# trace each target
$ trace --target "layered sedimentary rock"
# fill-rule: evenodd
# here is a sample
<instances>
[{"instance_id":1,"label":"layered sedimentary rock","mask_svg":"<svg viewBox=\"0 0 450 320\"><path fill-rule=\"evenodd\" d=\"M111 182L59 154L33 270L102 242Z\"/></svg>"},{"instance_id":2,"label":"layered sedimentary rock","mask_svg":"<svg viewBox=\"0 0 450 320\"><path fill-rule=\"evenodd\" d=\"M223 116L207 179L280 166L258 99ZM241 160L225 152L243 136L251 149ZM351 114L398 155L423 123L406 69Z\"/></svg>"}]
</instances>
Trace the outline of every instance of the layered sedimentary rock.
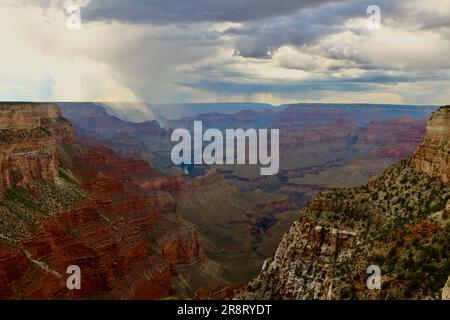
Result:
<instances>
[{"instance_id":1,"label":"layered sedimentary rock","mask_svg":"<svg viewBox=\"0 0 450 320\"><path fill-rule=\"evenodd\" d=\"M78 134L84 138L89 138L81 141L91 146L98 146L111 148L118 154L125 157L135 157L142 158L160 171L166 173L170 173L172 169L170 157L170 136L171 132L161 127L157 121L148 121L137 123L122 120L107 113L101 105L93 103L59 103L63 116L70 120L75 126Z\"/></svg>"},{"instance_id":2,"label":"layered sedimentary rock","mask_svg":"<svg viewBox=\"0 0 450 320\"><path fill-rule=\"evenodd\" d=\"M234 297L238 299L255 298L312 299L439 299L447 297L449 288L442 289L450 271L448 260L450 256L450 222L447 203L450 199L450 186L448 182L448 166L450 126L448 126L448 108L443 107L430 120L425 140L411 159L407 159L389 168L381 175L370 180L368 184L357 188L328 190L315 196L310 205L300 212L300 218L284 237L274 257L266 261L258 278L250 282L244 290ZM381 289L373 289L367 285L369 267L380 267L381 275Z\"/></svg>"},{"instance_id":3,"label":"layered sedimentary rock","mask_svg":"<svg viewBox=\"0 0 450 320\"><path fill-rule=\"evenodd\" d=\"M71 127L64 122L60 117L59 110L55 105L49 104L20 104L0 103L0 196L4 195L6 189L16 186L26 187L35 180L39 179L50 182L54 182L58 172L58 160L56 155L58 139L70 140L71 132ZM57 135L51 133L58 128L62 131Z\"/></svg>"},{"instance_id":4,"label":"layered sedimentary rock","mask_svg":"<svg viewBox=\"0 0 450 320\"><path fill-rule=\"evenodd\" d=\"M355 253L356 245L356 238L355 233L328 227L324 227L306 219L301 219L295 223L284 237L274 257L264 263L259 279L248 288L249 291L257 290L264 293L263 298L268 299L272 298L293 299L324 299L331 298L335 264L351 261Z\"/></svg>"},{"instance_id":5,"label":"layered sedimentary rock","mask_svg":"<svg viewBox=\"0 0 450 320\"><path fill-rule=\"evenodd\" d=\"M426 173L428 175L441 178L445 182L450 182L450 106L444 106L434 113L431 118L427 127L426 135L423 143L419 147L414 156L412 162L412 166L414 170Z\"/></svg>"},{"instance_id":6,"label":"layered sedimentary rock","mask_svg":"<svg viewBox=\"0 0 450 320\"><path fill-rule=\"evenodd\" d=\"M351 187L366 183L370 177L377 175L390 165L411 154L422 140L425 132L426 119L420 119L431 109L409 107L369 106L294 106L263 110L248 110L228 114L212 112L205 108L205 113L187 116L166 122L167 128L161 128L154 121L138 124L122 120L107 113L100 105L87 104L61 104L64 115L74 122L86 143L95 146L108 145L121 155L142 157L160 171L170 172L181 176L164 175L151 180L142 181L141 187L161 189L171 193L182 210L184 217L198 226L205 251L225 267L233 282L243 281L255 276L260 269L264 260L273 255L283 235L298 217L296 210L310 201L311 197L328 187L341 186ZM212 171L209 166L196 165L187 177L180 168L173 165L170 159L170 128L191 128L195 120L202 120L205 128L211 127L223 130L230 128L280 128L280 151L281 171L277 176L261 177L258 166L218 166Z\"/></svg>"},{"instance_id":7,"label":"layered sedimentary rock","mask_svg":"<svg viewBox=\"0 0 450 320\"><path fill-rule=\"evenodd\" d=\"M0 205L0 299L65 299L69 298L158 299L177 293L174 288L180 272L189 276L189 272L208 263L199 244L197 231L181 217L179 209L170 194L163 190L163 185L151 181L162 177L143 160L119 157L109 149L85 147L75 142L73 127L59 116L58 109L51 105L1 105L4 118L1 134L7 134L1 147L3 175L0 179L3 190ZM81 268L81 290L69 290L66 285L66 270L72 264ZM29 148L12 158L10 148ZM189 280L193 292L196 288ZM28 126L27 118L32 119ZM13 127L16 122L19 129Z\"/></svg>"},{"instance_id":8,"label":"layered sedimentary rock","mask_svg":"<svg viewBox=\"0 0 450 320\"><path fill-rule=\"evenodd\" d=\"M50 120L59 121L60 115L58 107L52 104L16 103L0 103L0 130L9 129L17 130L26 129L34 129L43 126L45 121Z\"/></svg>"}]
</instances>

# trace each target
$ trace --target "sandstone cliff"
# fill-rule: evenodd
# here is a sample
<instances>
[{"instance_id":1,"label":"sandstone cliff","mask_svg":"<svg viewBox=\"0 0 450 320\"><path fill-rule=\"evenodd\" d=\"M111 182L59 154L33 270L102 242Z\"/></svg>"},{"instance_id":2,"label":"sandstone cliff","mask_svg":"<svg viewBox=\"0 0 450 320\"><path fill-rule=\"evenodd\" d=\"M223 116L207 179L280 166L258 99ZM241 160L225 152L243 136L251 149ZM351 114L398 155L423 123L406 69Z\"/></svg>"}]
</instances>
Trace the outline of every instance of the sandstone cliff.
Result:
<instances>
[{"instance_id":1,"label":"sandstone cliff","mask_svg":"<svg viewBox=\"0 0 450 320\"><path fill-rule=\"evenodd\" d=\"M326 299L332 297L332 288L334 280L334 268L337 263L347 263L353 259L356 246L356 237L354 233L329 227L323 227L303 217L292 226L291 230L286 234L277 250L275 256L264 263L261 273L263 276L249 287L248 291L259 291L264 293L263 298L268 299L272 298L293 299L297 300L304 299Z\"/></svg>"},{"instance_id":2,"label":"sandstone cliff","mask_svg":"<svg viewBox=\"0 0 450 320\"><path fill-rule=\"evenodd\" d=\"M171 195L164 191L165 184L153 183L162 177L144 161L139 159L119 157L109 149L86 147L75 142L75 133L70 123L60 117L58 109L54 105L40 104L28 104L24 105L6 104L1 106L2 125L0 132L4 138L1 145L2 191L0 202L0 299L66 299L70 298L107 299L158 299L173 295L189 296L210 277L216 276L220 279L220 268L208 261L203 253L195 228L181 217L180 211ZM66 286L66 268L71 265L80 266L82 274L82 290L69 290ZM192 272L196 278L190 281Z\"/></svg>"},{"instance_id":3,"label":"sandstone cliff","mask_svg":"<svg viewBox=\"0 0 450 320\"><path fill-rule=\"evenodd\" d=\"M433 114L427 127L427 130L424 142L419 147L412 160L412 166L414 170L426 173L431 176L439 177L445 182L450 182L450 106L441 107L441 108Z\"/></svg>"},{"instance_id":4,"label":"sandstone cliff","mask_svg":"<svg viewBox=\"0 0 450 320\"><path fill-rule=\"evenodd\" d=\"M8 104L2 103L0 106L0 196L3 196L8 188L18 186L27 187L32 182L38 179L49 182L54 182L55 178L58 174L58 161L56 153L58 141L63 140L66 142L73 138L73 132L70 125L60 117L59 111L57 107L51 104Z\"/></svg>"}]
</instances>

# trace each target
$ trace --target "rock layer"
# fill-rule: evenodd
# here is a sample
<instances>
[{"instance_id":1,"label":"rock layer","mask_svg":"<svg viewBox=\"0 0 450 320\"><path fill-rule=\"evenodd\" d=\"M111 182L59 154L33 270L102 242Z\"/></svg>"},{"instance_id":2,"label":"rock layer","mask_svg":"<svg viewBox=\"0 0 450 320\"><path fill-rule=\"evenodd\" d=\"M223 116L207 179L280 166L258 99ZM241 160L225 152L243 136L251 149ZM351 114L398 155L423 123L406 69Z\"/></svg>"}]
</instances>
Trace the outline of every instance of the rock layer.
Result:
<instances>
[{"instance_id":1,"label":"rock layer","mask_svg":"<svg viewBox=\"0 0 450 320\"><path fill-rule=\"evenodd\" d=\"M2 195L0 202L0 299L70 299L74 298L101 299L159 299L177 293L174 288L180 273L188 273L186 283L193 286L192 293L196 290L195 284L189 282L189 273L207 264L195 228L181 217L180 211L172 197L163 189L174 183L153 183L152 180L161 181L161 175L154 170L143 160L131 158L122 158L109 149L88 147L76 143L72 126L60 116L57 108L51 105L9 105L2 105L2 129L1 160L2 176L0 180ZM66 270L72 264L81 268L81 290L69 290L66 285ZM201 271L195 271L198 278ZM20 152L11 150L20 148Z\"/></svg>"},{"instance_id":2,"label":"rock layer","mask_svg":"<svg viewBox=\"0 0 450 320\"><path fill-rule=\"evenodd\" d=\"M441 108L433 114L428 124L425 138L423 143L419 147L414 156L412 162L412 168L417 171L423 172L431 176L438 177L443 181L447 183L450 182L450 106L441 107Z\"/></svg>"},{"instance_id":3,"label":"rock layer","mask_svg":"<svg viewBox=\"0 0 450 320\"><path fill-rule=\"evenodd\" d=\"M300 218L284 237L274 257L266 261L258 278L250 282L244 290L234 297L238 299L268 299L272 298L293 299L431 299L449 298L448 284L442 289L450 271L448 261L450 250L450 222L448 216L448 203L450 199L449 170L450 107L442 107L430 118L425 139L411 159L407 159L389 168L381 175L370 180L368 184L357 188L335 189L318 194L309 206L300 212ZM378 266L381 271L381 290L373 290L366 285L367 273L371 266Z\"/></svg>"},{"instance_id":4,"label":"rock layer","mask_svg":"<svg viewBox=\"0 0 450 320\"><path fill-rule=\"evenodd\" d=\"M66 143L74 133L71 126L61 118L57 106L50 104L6 104L2 103L0 106L0 196L4 195L6 189L17 186L28 187L30 183L37 179L39 179L49 182L54 182L58 172L58 160L56 155L58 139L64 139ZM61 130L56 134L55 130Z\"/></svg>"},{"instance_id":5,"label":"rock layer","mask_svg":"<svg viewBox=\"0 0 450 320\"><path fill-rule=\"evenodd\" d=\"M249 287L249 291L257 290L265 294L260 298L269 299L274 297L297 300L310 299L324 299L331 298L331 290L333 283L334 273L333 266L338 263L345 263L352 259L356 248L356 237L355 233L319 225L308 219L302 218L292 226L290 230L284 237L274 257L268 260L264 264L259 278Z\"/></svg>"}]
</instances>

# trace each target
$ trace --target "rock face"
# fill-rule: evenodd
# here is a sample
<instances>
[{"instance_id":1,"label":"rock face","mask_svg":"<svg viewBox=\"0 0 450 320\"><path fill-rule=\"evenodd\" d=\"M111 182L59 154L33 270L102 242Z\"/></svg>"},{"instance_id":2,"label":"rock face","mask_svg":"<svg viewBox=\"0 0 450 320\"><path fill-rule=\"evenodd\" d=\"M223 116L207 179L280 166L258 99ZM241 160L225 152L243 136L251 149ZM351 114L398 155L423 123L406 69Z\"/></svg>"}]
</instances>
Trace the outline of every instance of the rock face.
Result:
<instances>
[{"instance_id":1,"label":"rock face","mask_svg":"<svg viewBox=\"0 0 450 320\"><path fill-rule=\"evenodd\" d=\"M249 291L258 290L265 293L262 298L266 299L275 298L300 300L307 299L324 299L331 298L331 289L333 284L334 272L333 268L335 264L348 262L353 258L356 245L356 237L355 233L328 227L323 227L310 220L302 218L292 226L290 230L283 239L274 257L264 263L261 273L257 281L250 286Z\"/></svg>"},{"instance_id":2,"label":"rock face","mask_svg":"<svg viewBox=\"0 0 450 320\"><path fill-rule=\"evenodd\" d=\"M445 286L443 289L442 296L442 300L450 300L450 277L449 277Z\"/></svg>"},{"instance_id":3,"label":"rock face","mask_svg":"<svg viewBox=\"0 0 450 320\"><path fill-rule=\"evenodd\" d=\"M40 179L49 182L54 182L55 178L58 174L58 162L56 154L58 139L64 139L66 142L73 138L73 131L70 125L61 118L57 106L50 104L7 104L1 103L0 109L0 196L4 195L6 189L16 186L27 187L33 180ZM56 130L60 130L59 134L54 134Z\"/></svg>"},{"instance_id":4,"label":"rock face","mask_svg":"<svg viewBox=\"0 0 450 320\"><path fill-rule=\"evenodd\" d=\"M300 218L284 237L274 257L266 261L259 276L248 284L246 288L236 295L235 299L268 299L272 298L289 299L435 299L448 298L448 287L442 288L450 271L448 261L450 254L450 223L446 209L450 199L449 166L450 108L443 107L433 115L429 123L425 140L411 159L404 160L388 169L381 175L370 180L369 184L356 188L334 189L320 193L314 198L309 206L300 212ZM378 266L381 271L381 290L371 290L366 285L369 266Z\"/></svg>"},{"instance_id":5,"label":"rock face","mask_svg":"<svg viewBox=\"0 0 450 320\"><path fill-rule=\"evenodd\" d=\"M81 140L86 144L94 146L108 147L121 156L141 158L149 163L161 172L167 173L171 173L171 169L166 167L171 163L170 156L171 147L170 138L171 131L162 128L157 121L149 121L137 123L122 120L107 113L103 107L94 103L59 103L63 116L71 121L76 128L78 134L82 137L89 139Z\"/></svg>"},{"instance_id":6,"label":"rock face","mask_svg":"<svg viewBox=\"0 0 450 320\"><path fill-rule=\"evenodd\" d=\"M59 120L60 116L58 107L52 104L37 104L29 103L25 104L9 103L0 103L0 130L11 129L16 130L37 128L43 126L46 121L51 120L55 121Z\"/></svg>"},{"instance_id":7,"label":"rock face","mask_svg":"<svg viewBox=\"0 0 450 320\"><path fill-rule=\"evenodd\" d=\"M431 176L438 177L442 179L446 183L450 182L450 106L441 107L441 108L433 114L429 122L424 142L420 146L413 157L412 164L413 169L417 171L423 172Z\"/></svg>"},{"instance_id":8,"label":"rock face","mask_svg":"<svg viewBox=\"0 0 450 320\"><path fill-rule=\"evenodd\" d=\"M180 211L172 197L164 188L175 183L158 183L162 177L143 160L131 158L122 158L109 149L86 147L75 142L73 129L69 123L60 117L57 108L51 105L11 105L1 106L3 115L1 134L6 137L1 143L2 194L0 201L0 298L7 299L159 299L177 293L176 285L182 275L192 294L198 288L195 283L189 281L191 270L201 279L204 266L212 267L203 253L195 228L181 217ZM81 290L69 290L66 285L66 270L72 264L81 268ZM22 148L23 152L11 152L15 148Z\"/></svg>"}]
</instances>

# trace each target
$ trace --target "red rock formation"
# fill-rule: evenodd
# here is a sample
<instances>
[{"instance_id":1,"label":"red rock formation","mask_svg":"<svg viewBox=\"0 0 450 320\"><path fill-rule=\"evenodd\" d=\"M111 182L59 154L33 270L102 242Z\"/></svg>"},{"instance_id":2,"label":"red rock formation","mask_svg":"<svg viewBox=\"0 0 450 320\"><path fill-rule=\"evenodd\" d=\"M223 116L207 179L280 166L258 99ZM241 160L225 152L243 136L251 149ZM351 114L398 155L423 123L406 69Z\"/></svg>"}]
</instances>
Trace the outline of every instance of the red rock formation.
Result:
<instances>
[{"instance_id":1,"label":"red rock formation","mask_svg":"<svg viewBox=\"0 0 450 320\"><path fill-rule=\"evenodd\" d=\"M59 111L57 107L51 104L0 104L0 196L4 196L5 190L16 186L27 187L34 181L38 179L53 183L58 173L58 162L56 154L57 135L66 142L70 136L70 124L65 123L67 126L62 126L62 121L59 116ZM63 132L59 132L56 136L52 130L59 126Z\"/></svg>"},{"instance_id":2,"label":"red rock formation","mask_svg":"<svg viewBox=\"0 0 450 320\"><path fill-rule=\"evenodd\" d=\"M34 122L51 133L51 138L40 140L36 148L44 148L42 141L51 142L50 158L43 157L40 153L35 157L25 155L13 163L6 157L2 164L3 172L8 173L18 167L24 179L14 182L17 186L25 179L31 185L38 182L52 185L58 178L58 165L63 166L80 184L79 188L89 195L83 200L77 201L69 210L61 211L52 217L38 212L30 212L40 223L30 236L13 240L0 234L0 298L27 299L109 298L116 299L156 299L165 297L171 294L174 269L186 265L193 266L203 262L205 258L199 245L197 233L192 226L183 220L172 197L165 190L173 183L163 183L164 179L143 160L119 157L110 150L103 148L87 148L74 143L74 135L70 124L59 118L49 121L45 118ZM81 290L70 290L66 287L67 269L72 264L81 268ZM4 190L14 185L3 176L0 180ZM17 139L17 133L12 135Z\"/></svg>"},{"instance_id":3,"label":"red rock formation","mask_svg":"<svg viewBox=\"0 0 450 320\"><path fill-rule=\"evenodd\" d=\"M393 120L371 122L363 130L358 139L356 146L361 149L368 146L373 146L373 149L370 154L371 159L378 158L396 158L401 159L409 156L423 140L427 121L425 119L421 120L414 120L410 118L391 119Z\"/></svg>"}]
</instances>

